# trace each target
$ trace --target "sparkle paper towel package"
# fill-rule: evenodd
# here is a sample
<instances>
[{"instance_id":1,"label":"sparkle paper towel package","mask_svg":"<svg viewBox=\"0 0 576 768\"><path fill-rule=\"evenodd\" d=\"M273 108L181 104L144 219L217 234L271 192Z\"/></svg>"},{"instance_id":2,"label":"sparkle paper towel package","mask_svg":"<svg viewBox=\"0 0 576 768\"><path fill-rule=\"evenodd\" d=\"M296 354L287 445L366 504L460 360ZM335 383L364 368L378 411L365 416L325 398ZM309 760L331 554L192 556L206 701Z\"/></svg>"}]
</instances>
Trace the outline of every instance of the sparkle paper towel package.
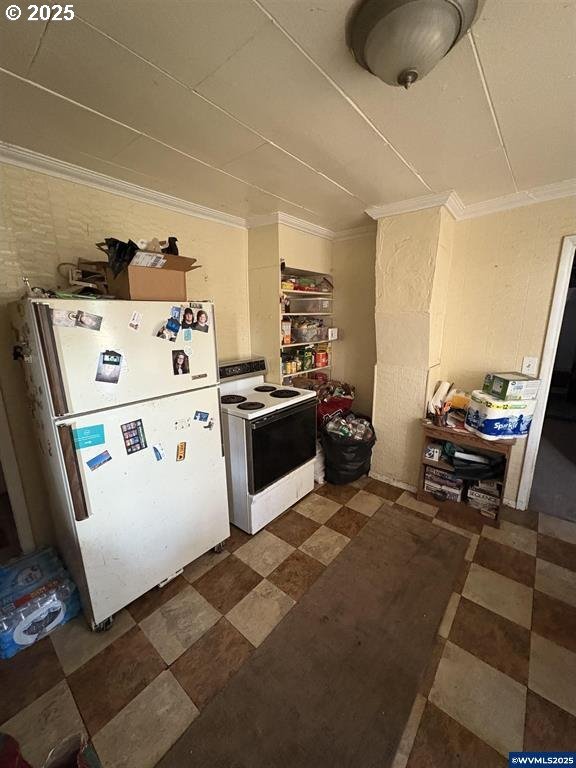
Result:
<instances>
[{"instance_id":1,"label":"sparkle paper towel package","mask_svg":"<svg viewBox=\"0 0 576 768\"><path fill-rule=\"evenodd\" d=\"M477 389L471 393L471 401L466 413L465 428L488 440L519 438L526 437L530 428L537 400L521 400L505 401L497 399Z\"/></svg>"}]
</instances>

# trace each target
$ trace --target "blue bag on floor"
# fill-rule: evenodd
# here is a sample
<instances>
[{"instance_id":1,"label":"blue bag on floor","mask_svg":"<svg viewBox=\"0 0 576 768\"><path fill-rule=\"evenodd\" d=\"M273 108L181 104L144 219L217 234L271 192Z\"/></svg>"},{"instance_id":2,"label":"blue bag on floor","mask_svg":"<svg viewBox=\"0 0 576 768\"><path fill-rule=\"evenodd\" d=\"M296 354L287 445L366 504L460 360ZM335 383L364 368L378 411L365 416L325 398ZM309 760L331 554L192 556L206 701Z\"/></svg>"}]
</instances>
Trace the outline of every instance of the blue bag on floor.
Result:
<instances>
[{"instance_id":1,"label":"blue bag on floor","mask_svg":"<svg viewBox=\"0 0 576 768\"><path fill-rule=\"evenodd\" d=\"M53 549L46 549L21 558L0 569L0 658L9 658L46 635L58 626L75 617L81 611L77 588L68 575Z\"/></svg>"}]
</instances>

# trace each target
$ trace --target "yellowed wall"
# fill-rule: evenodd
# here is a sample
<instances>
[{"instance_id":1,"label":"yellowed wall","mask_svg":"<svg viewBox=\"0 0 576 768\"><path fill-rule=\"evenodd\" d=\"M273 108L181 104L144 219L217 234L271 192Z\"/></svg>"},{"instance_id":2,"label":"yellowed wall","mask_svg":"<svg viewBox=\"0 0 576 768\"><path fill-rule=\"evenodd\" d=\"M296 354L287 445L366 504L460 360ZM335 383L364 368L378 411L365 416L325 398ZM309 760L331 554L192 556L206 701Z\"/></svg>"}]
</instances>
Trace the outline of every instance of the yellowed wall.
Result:
<instances>
[{"instance_id":1,"label":"yellowed wall","mask_svg":"<svg viewBox=\"0 0 576 768\"><path fill-rule=\"evenodd\" d=\"M373 420L378 440L373 453L372 472L376 477L414 487L418 476L418 447L420 439L419 420L423 415L433 348L440 332L439 327L432 328L432 310L437 318L441 313L437 298L443 296L443 284L446 280L446 262L450 249L446 246L447 235L441 228L451 226L439 207L379 220L376 247L376 316L377 372L375 382Z\"/></svg>"},{"instance_id":2,"label":"yellowed wall","mask_svg":"<svg viewBox=\"0 0 576 768\"><path fill-rule=\"evenodd\" d=\"M374 366L376 361L375 316L375 259L376 229L374 232L355 239L334 242L332 250L332 269L335 287L334 298L334 323L339 329L339 340L333 343L332 372L334 378L352 383L356 386L355 410L368 415L372 413Z\"/></svg>"},{"instance_id":3,"label":"yellowed wall","mask_svg":"<svg viewBox=\"0 0 576 768\"><path fill-rule=\"evenodd\" d=\"M332 241L327 239L280 224L278 226L279 248L280 256L287 266L295 268L325 273L330 273L332 268Z\"/></svg>"},{"instance_id":4,"label":"yellowed wall","mask_svg":"<svg viewBox=\"0 0 576 768\"><path fill-rule=\"evenodd\" d=\"M39 544L49 541L51 534L45 490L36 453L18 364L11 360L10 351L12 344L5 304L22 296L22 278L28 275L33 285L53 287L57 284L56 265L63 261L76 261L78 257L96 258L99 253L93 244L107 235L133 239L177 235L182 256L196 257L203 266L188 275L188 293L190 298L215 300L219 354L222 359L249 355L250 351L248 296L247 234L245 230L189 216L27 170L0 164L0 383L8 408L8 418L18 458L33 529Z\"/></svg>"},{"instance_id":5,"label":"yellowed wall","mask_svg":"<svg viewBox=\"0 0 576 768\"><path fill-rule=\"evenodd\" d=\"M251 344L253 356L265 356L267 365L267 378L271 381L281 384L280 345L280 263L278 225L274 224L250 229L248 235L248 249Z\"/></svg>"},{"instance_id":6,"label":"yellowed wall","mask_svg":"<svg viewBox=\"0 0 576 768\"><path fill-rule=\"evenodd\" d=\"M542 356L562 238L576 232L576 203L573 197L529 206L474 219L453 222L447 212L436 209L396 216L379 221L377 252L377 375L374 418L377 429L385 430L386 444L380 441L375 450L374 472L410 486L416 483L420 444L418 422L426 397L426 386L443 377L466 389L481 388L485 372L520 369L523 356ZM514 451L505 498L515 501L525 445L520 442ZM430 309L430 333L427 338L425 317L427 302ZM426 356L431 366L427 378L422 364ZM391 307L397 316L389 318ZM436 244L436 261L432 264Z\"/></svg>"},{"instance_id":7,"label":"yellowed wall","mask_svg":"<svg viewBox=\"0 0 576 768\"><path fill-rule=\"evenodd\" d=\"M563 236L576 233L576 198L565 198L479 218L455 223L454 254L450 278L442 354L442 370L445 376L467 389L481 388L485 372L493 371L520 370L523 356L542 356ZM513 453L506 493L507 499L516 500L525 444L520 440Z\"/></svg>"}]
</instances>

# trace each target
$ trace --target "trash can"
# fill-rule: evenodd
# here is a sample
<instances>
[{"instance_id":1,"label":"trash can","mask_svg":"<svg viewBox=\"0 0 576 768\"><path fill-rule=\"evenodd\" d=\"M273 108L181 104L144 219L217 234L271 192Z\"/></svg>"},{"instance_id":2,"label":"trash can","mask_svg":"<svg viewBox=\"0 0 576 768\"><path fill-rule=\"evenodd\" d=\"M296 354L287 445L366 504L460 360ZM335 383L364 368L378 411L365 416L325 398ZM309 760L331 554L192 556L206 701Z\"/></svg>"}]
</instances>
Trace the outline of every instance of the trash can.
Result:
<instances>
[{"instance_id":1,"label":"trash can","mask_svg":"<svg viewBox=\"0 0 576 768\"><path fill-rule=\"evenodd\" d=\"M340 415L334 417L323 424L321 431L321 440L325 456L325 481L336 485L351 483L369 472L371 464L372 449L376 441L374 430L370 420L362 416L349 413L345 418Z\"/></svg>"}]
</instances>

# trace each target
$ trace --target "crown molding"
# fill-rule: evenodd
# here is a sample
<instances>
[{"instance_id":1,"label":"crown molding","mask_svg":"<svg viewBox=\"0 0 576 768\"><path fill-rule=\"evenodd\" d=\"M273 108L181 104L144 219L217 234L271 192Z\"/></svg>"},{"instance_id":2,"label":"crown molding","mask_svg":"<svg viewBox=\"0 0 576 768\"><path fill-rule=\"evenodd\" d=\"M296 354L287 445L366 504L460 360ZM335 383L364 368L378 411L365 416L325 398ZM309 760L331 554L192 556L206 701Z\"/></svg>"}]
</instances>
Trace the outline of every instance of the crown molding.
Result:
<instances>
[{"instance_id":1,"label":"crown molding","mask_svg":"<svg viewBox=\"0 0 576 768\"><path fill-rule=\"evenodd\" d=\"M433 207L445 206L457 221L471 219L547 201L569 197L576 196L576 179L571 179L555 183L468 205L464 205L455 191L425 196L381 206L372 206L366 209L366 213L376 220L386 217L422 210Z\"/></svg>"},{"instance_id":2,"label":"crown molding","mask_svg":"<svg viewBox=\"0 0 576 768\"><path fill-rule=\"evenodd\" d=\"M377 220L381 218L422 210L435 207L445 206L457 219L460 211L463 207L461 200L455 192L451 191L436 194L428 195L388 204L376 206L371 206L366 209L366 213L374 219Z\"/></svg>"},{"instance_id":3,"label":"crown molding","mask_svg":"<svg viewBox=\"0 0 576 768\"><path fill-rule=\"evenodd\" d=\"M302 232L331 240L334 239L335 233L333 230L293 216L282 212L276 212L274 213L261 215L250 217L246 219L246 226L250 229L273 224L281 224Z\"/></svg>"},{"instance_id":4,"label":"crown molding","mask_svg":"<svg viewBox=\"0 0 576 768\"><path fill-rule=\"evenodd\" d=\"M238 228L246 228L246 222L244 218L236 216L128 182L123 181L64 161L49 157L33 151L0 141L0 162L34 171L110 193L139 202L151 204L182 214L216 222Z\"/></svg>"},{"instance_id":5,"label":"crown molding","mask_svg":"<svg viewBox=\"0 0 576 768\"><path fill-rule=\"evenodd\" d=\"M359 237L375 236L377 230L373 223L369 225L337 231L333 235L333 241L338 242L361 238Z\"/></svg>"}]
</instances>

